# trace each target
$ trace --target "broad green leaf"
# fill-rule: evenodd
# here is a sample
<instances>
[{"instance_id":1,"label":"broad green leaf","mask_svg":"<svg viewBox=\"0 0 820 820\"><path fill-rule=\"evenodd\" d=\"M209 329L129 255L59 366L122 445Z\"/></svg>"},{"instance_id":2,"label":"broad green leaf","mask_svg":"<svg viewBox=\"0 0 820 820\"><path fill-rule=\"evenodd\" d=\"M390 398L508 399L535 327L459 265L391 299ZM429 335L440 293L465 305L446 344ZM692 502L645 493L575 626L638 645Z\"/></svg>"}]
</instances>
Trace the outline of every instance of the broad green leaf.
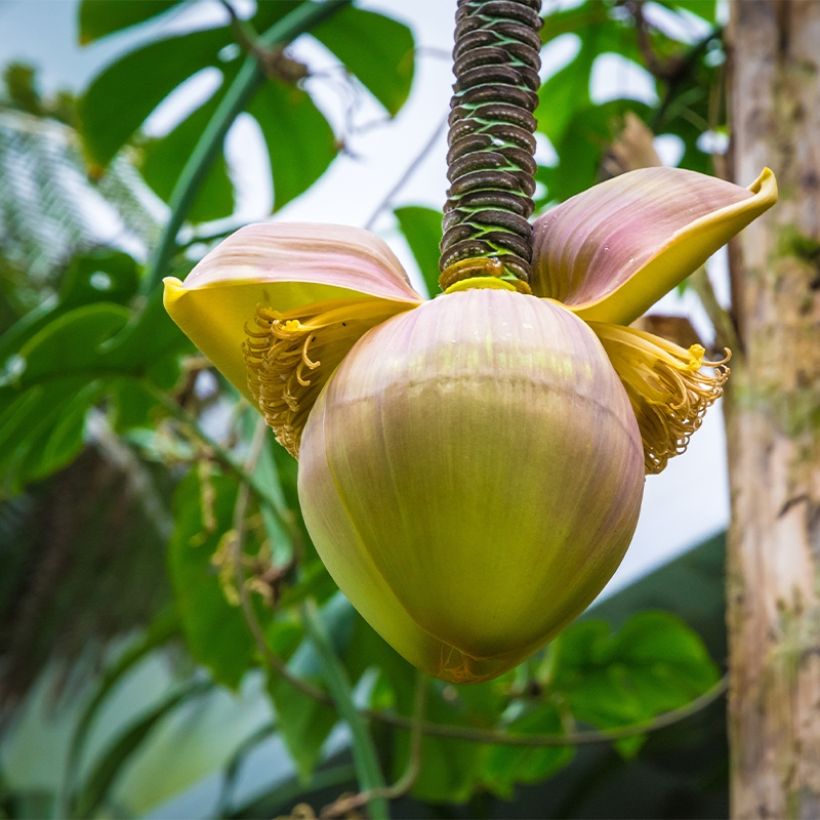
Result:
<instances>
[{"instance_id":1,"label":"broad green leaf","mask_svg":"<svg viewBox=\"0 0 820 820\"><path fill-rule=\"evenodd\" d=\"M186 0L81 0L78 11L78 36L80 45L86 45L92 42L146 21L162 14Z\"/></svg>"},{"instance_id":2,"label":"broad green leaf","mask_svg":"<svg viewBox=\"0 0 820 820\"><path fill-rule=\"evenodd\" d=\"M110 248L94 248L78 254L71 259L61 282L59 297L60 307L64 310L97 301L121 304L126 304L134 295L138 285L139 275L136 261L129 254Z\"/></svg>"},{"instance_id":3,"label":"broad green leaf","mask_svg":"<svg viewBox=\"0 0 820 820\"><path fill-rule=\"evenodd\" d=\"M106 363L100 352L102 344L126 324L131 312L119 305L99 303L83 306L59 315L30 336L16 351L8 354L0 366L5 377L0 384L0 472L3 476L3 493L17 492L26 483L43 477L62 467L74 458L83 446L86 413L103 395Z\"/></svg>"},{"instance_id":4,"label":"broad green leaf","mask_svg":"<svg viewBox=\"0 0 820 820\"><path fill-rule=\"evenodd\" d=\"M571 626L555 640L551 648L555 654L551 691L564 697L575 719L603 728L629 725L647 720L660 713L680 707L704 692L719 679L717 670L700 638L678 617L665 612L642 612L632 617L614 636L606 621L581 621ZM639 744L639 740L618 745L622 752L633 752Z\"/></svg>"},{"instance_id":5,"label":"broad green leaf","mask_svg":"<svg viewBox=\"0 0 820 820\"><path fill-rule=\"evenodd\" d=\"M591 105L576 110L564 127L563 136L555 145L559 160L556 166L539 168L538 179L546 184L548 201L562 201L596 184L599 180L604 153L622 131L626 112L631 111L641 116L648 116L647 106L632 100L614 100L600 105Z\"/></svg>"},{"instance_id":6,"label":"broad green leaf","mask_svg":"<svg viewBox=\"0 0 820 820\"><path fill-rule=\"evenodd\" d=\"M85 148L91 160L104 167L137 130L162 100L184 81L202 69L217 64L219 51L232 41L229 28L219 28L193 32L152 42L126 54L104 68L93 80L79 101L79 125Z\"/></svg>"},{"instance_id":7,"label":"broad green leaf","mask_svg":"<svg viewBox=\"0 0 820 820\"><path fill-rule=\"evenodd\" d=\"M277 725L282 738L295 765L301 781L307 783L321 757L323 746L338 718L333 707L328 704L320 702L301 692L283 679L271 677L268 690L275 706L277 717Z\"/></svg>"},{"instance_id":8,"label":"broad green leaf","mask_svg":"<svg viewBox=\"0 0 820 820\"><path fill-rule=\"evenodd\" d=\"M236 481L223 475L203 475L194 469L185 477L175 491L173 506L175 528L169 547L168 560L169 572L176 598L183 632L189 650L194 658L209 669L216 680L232 688L236 688L246 671L251 667L254 650L253 641L237 602L228 602L214 557L222 547L224 559L228 561L225 538L230 538L234 527L233 519L238 487Z\"/></svg>"},{"instance_id":9,"label":"broad green leaf","mask_svg":"<svg viewBox=\"0 0 820 820\"><path fill-rule=\"evenodd\" d=\"M63 467L75 457L82 447L85 415L102 391L101 382L81 376L69 377L58 377L20 393L0 392L0 474L3 478L0 487L0 495L14 495L27 483L43 477Z\"/></svg>"},{"instance_id":10,"label":"broad green leaf","mask_svg":"<svg viewBox=\"0 0 820 820\"><path fill-rule=\"evenodd\" d=\"M101 708L117 685L138 665L159 647L163 646L179 630L176 612L163 612L148 626L147 630L130 645L114 663L105 669L93 694L83 709L74 727L66 756L64 787L68 796L79 790L75 781L89 734Z\"/></svg>"},{"instance_id":11,"label":"broad green leaf","mask_svg":"<svg viewBox=\"0 0 820 820\"><path fill-rule=\"evenodd\" d=\"M97 763L89 775L76 803L75 815L81 817L95 816L98 808L103 805L118 777L133 755L139 751L142 744L154 728L169 714L180 705L207 692L213 685L208 681L199 681L190 684L172 693L146 714L136 720L121 734L115 738L101 754Z\"/></svg>"},{"instance_id":12,"label":"broad green leaf","mask_svg":"<svg viewBox=\"0 0 820 820\"><path fill-rule=\"evenodd\" d=\"M716 22L717 4L716 0L660 0L662 5L675 9L687 11L711 23Z\"/></svg>"},{"instance_id":13,"label":"broad green leaf","mask_svg":"<svg viewBox=\"0 0 820 820\"><path fill-rule=\"evenodd\" d=\"M420 206L403 206L394 210L394 214L414 256L424 280L429 296L434 296L439 290L438 282L439 270L438 266L439 254L439 246L442 236L442 213L437 210Z\"/></svg>"},{"instance_id":14,"label":"broad green leaf","mask_svg":"<svg viewBox=\"0 0 820 820\"><path fill-rule=\"evenodd\" d=\"M605 3L589 0L571 8L548 12L544 16L542 27L540 33L542 43L546 44L558 37L565 34L576 34L581 36L591 28L596 28L604 24L611 24L610 9Z\"/></svg>"},{"instance_id":15,"label":"broad green leaf","mask_svg":"<svg viewBox=\"0 0 820 820\"><path fill-rule=\"evenodd\" d=\"M134 295L138 282L137 263L133 258L122 252L106 248L98 248L79 253L70 260L63 277L57 298L47 299L19 319L0 336L0 370L3 361L50 322L71 309L95 302L124 304Z\"/></svg>"},{"instance_id":16,"label":"broad green leaf","mask_svg":"<svg viewBox=\"0 0 820 820\"><path fill-rule=\"evenodd\" d=\"M23 386L38 382L51 376L61 376L73 371L96 375L102 367L99 358L99 346L116 332L124 327L130 316L130 311L122 306L105 303L98 303L77 308L55 319L21 346L17 354L22 361L22 371L15 383Z\"/></svg>"},{"instance_id":17,"label":"broad green leaf","mask_svg":"<svg viewBox=\"0 0 820 820\"><path fill-rule=\"evenodd\" d=\"M520 783L536 783L546 779L573 760L574 747L549 747L533 748L497 745L488 748L483 765L484 780L491 789L503 797L509 798L513 796L515 786ZM538 734L561 734L563 729L559 712L553 704L545 703L528 708L526 712L505 726L506 730L515 735Z\"/></svg>"},{"instance_id":18,"label":"broad green leaf","mask_svg":"<svg viewBox=\"0 0 820 820\"><path fill-rule=\"evenodd\" d=\"M180 352L193 351L193 346L169 317L163 306L161 289L157 289L149 297L142 310L130 313L128 323L113 337L105 341L100 351L101 364L113 370L146 377L159 386L170 388L174 384L179 372L177 357Z\"/></svg>"},{"instance_id":19,"label":"broad green leaf","mask_svg":"<svg viewBox=\"0 0 820 820\"><path fill-rule=\"evenodd\" d=\"M121 305L100 302L82 306L57 315L44 325L41 316L31 325L37 329L16 351L9 352L0 363L0 421L0 464L2 468L4 493L18 490L27 482L44 477L68 463L83 447L86 414L108 394L121 404L134 392L119 393L124 379L146 379L161 389L169 389L179 376L178 353L189 346L161 308L160 294L155 294L141 312L136 314ZM141 412L145 418L157 405L144 403Z\"/></svg>"},{"instance_id":20,"label":"broad green leaf","mask_svg":"<svg viewBox=\"0 0 820 820\"><path fill-rule=\"evenodd\" d=\"M253 27L258 32L262 32L268 29L275 23L299 6L303 0L276 0L276 2L258 2L256 12L253 18Z\"/></svg>"},{"instance_id":21,"label":"broad green leaf","mask_svg":"<svg viewBox=\"0 0 820 820\"><path fill-rule=\"evenodd\" d=\"M67 464L79 453L83 446L86 418L89 409L98 399L102 392L102 384L98 381L92 381L85 384L59 405L59 411L54 424L50 425L42 438L32 441L31 455L26 466L27 480L35 480L52 472Z\"/></svg>"},{"instance_id":22,"label":"broad green leaf","mask_svg":"<svg viewBox=\"0 0 820 820\"><path fill-rule=\"evenodd\" d=\"M182 163L192 152L223 96L226 82L223 78L223 85L211 98L193 112L164 137L149 142L144 146L141 170L146 181L159 197L169 203L177 181ZM234 187L224 155L220 150L213 160L187 216L191 222L211 221L230 216L234 210Z\"/></svg>"},{"instance_id":23,"label":"broad green leaf","mask_svg":"<svg viewBox=\"0 0 820 820\"><path fill-rule=\"evenodd\" d=\"M272 78L259 89L248 107L248 111L257 121L262 131L269 155L274 187L274 211L279 209L310 187L325 171L337 154L338 146L331 127L307 92Z\"/></svg>"},{"instance_id":24,"label":"broad green leaf","mask_svg":"<svg viewBox=\"0 0 820 820\"><path fill-rule=\"evenodd\" d=\"M539 101L535 114L538 124L538 130L544 133L556 147L577 110L590 105L590 73L596 53L585 43L575 58L543 83L538 93Z\"/></svg>"},{"instance_id":25,"label":"broad green leaf","mask_svg":"<svg viewBox=\"0 0 820 820\"><path fill-rule=\"evenodd\" d=\"M344 65L361 82L392 116L396 115L408 97L414 74L414 42L412 33L406 25L384 15L348 6L310 32L342 61Z\"/></svg>"}]
</instances>

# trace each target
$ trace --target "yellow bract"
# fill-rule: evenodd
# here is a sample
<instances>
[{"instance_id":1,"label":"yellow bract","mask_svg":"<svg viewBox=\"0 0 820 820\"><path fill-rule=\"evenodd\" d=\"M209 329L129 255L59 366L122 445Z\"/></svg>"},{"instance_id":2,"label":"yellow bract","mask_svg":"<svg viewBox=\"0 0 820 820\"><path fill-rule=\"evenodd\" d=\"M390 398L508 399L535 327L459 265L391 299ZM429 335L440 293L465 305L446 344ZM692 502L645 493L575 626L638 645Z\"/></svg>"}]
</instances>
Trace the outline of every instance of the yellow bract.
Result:
<instances>
[{"instance_id":1,"label":"yellow bract","mask_svg":"<svg viewBox=\"0 0 820 820\"><path fill-rule=\"evenodd\" d=\"M643 442L646 472L655 475L664 469L670 457L684 453L692 435L700 426L706 410L719 398L730 371L726 364L730 355L728 350L724 359L714 362L704 361L705 348L696 344L687 349L655 335L632 328L603 323L589 323L601 341L613 366L623 382L635 413Z\"/></svg>"},{"instance_id":2,"label":"yellow bract","mask_svg":"<svg viewBox=\"0 0 820 820\"><path fill-rule=\"evenodd\" d=\"M383 300L339 300L330 302L321 302L283 312L261 305L257 307L254 327L247 327L243 349L250 393L278 440L294 457L298 457L301 435L308 416L322 388L353 345L366 331L409 307L405 304Z\"/></svg>"}]
</instances>

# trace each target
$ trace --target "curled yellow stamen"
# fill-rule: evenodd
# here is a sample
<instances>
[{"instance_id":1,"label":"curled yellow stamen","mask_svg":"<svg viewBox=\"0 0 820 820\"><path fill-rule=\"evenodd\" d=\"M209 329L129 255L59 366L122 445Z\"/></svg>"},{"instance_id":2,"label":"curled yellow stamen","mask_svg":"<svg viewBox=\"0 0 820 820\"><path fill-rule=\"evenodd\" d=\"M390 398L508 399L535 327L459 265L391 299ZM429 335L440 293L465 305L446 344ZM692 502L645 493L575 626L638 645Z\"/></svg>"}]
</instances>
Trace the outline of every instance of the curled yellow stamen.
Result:
<instances>
[{"instance_id":1,"label":"curled yellow stamen","mask_svg":"<svg viewBox=\"0 0 820 820\"><path fill-rule=\"evenodd\" d=\"M624 385L636 416L644 447L646 473L656 474L662 471L670 458L685 452L692 434L700 427L705 412L721 395L730 371L726 364L732 354L726 349L724 358L714 362L704 361L705 349L697 343L686 349L672 342L644 331L612 324L591 322L591 326L599 338Z\"/></svg>"},{"instance_id":2,"label":"curled yellow stamen","mask_svg":"<svg viewBox=\"0 0 820 820\"><path fill-rule=\"evenodd\" d=\"M246 338L243 349L248 378L248 387L268 425L273 429L278 440L294 457L298 457L301 434L310 411L327 380L359 337L374 326L412 305L381 300L340 300L315 303L282 313L261 304L257 309L253 324L245 328Z\"/></svg>"}]
</instances>

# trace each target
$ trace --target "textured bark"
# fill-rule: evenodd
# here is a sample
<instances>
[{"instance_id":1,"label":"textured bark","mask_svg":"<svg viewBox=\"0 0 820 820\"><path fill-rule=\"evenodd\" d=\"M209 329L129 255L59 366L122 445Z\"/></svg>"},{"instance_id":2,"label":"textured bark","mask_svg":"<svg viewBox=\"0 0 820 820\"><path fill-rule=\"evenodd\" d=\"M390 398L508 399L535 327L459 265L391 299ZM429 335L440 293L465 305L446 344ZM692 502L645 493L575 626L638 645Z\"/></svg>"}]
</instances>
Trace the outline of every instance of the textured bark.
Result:
<instances>
[{"instance_id":1,"label":"textured bark","mask_svg":"<svg viewBox=\"0 0 820 820\"><path fill-rule=\"evenodd\" d=\"M733 817L820 818L820 3L815 0L733 0L730 31L734 174L737 180L748 184L765 164L773 168L780 182L781 203L741 235L731 253L734 303L743 350L735 359L732 390L726 401L732 498L728 585L728 623L730 643L730 688L731 796Z\"/></svg>"}]
</instances>

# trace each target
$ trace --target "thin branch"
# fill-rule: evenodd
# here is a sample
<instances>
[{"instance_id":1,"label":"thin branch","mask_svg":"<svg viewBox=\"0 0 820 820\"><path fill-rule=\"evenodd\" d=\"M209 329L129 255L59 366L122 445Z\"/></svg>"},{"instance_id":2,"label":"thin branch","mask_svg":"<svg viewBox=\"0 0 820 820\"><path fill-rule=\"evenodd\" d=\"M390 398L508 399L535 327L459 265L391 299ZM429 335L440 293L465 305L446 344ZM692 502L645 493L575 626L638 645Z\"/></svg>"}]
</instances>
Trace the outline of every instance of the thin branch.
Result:
<instances>
[{"instance_id":1,"label":"thin branch","mask_svg":"<svg viewBox=\"0 0 820 820\"><path fill-rule=\"evenodd\" d=\"M449 119L445 117L437 126L420 150L413 158L396 182L388 191L374 210L364 226L368 230L372 229L381 212L389 207L393 199L400 191L412 176L434 146L447 125Z\"/></svg>"},{"instance_id":2,"label":"thin branch","mask_svg":"<svg viewBox=\"0 0 820 820\"><path fill-rule=\"evenodd\" d=\"M633 18L638 47L647 69L655 78L667 82L673 81L680 69L680 61L674 57L664 60L660 59L653 48L650 36L649 24L644 15L644 0L626 0L624 4Z\"/></svg>"},{"instance_id":3,"label":"thin branch","mask_svg":"<svg viewBox=\"0 0 820 820\"><path fill-rule=\"evenodd\" d=\"M311 74L305 64L286 55L281 45L271 48L266 46L261 42L258 34L250 23L240 17L229 0L218 0L227 12L238 44L247 54L256 58L268 78L276 78L293 85Z\"/></svg>"}]
</instances>

